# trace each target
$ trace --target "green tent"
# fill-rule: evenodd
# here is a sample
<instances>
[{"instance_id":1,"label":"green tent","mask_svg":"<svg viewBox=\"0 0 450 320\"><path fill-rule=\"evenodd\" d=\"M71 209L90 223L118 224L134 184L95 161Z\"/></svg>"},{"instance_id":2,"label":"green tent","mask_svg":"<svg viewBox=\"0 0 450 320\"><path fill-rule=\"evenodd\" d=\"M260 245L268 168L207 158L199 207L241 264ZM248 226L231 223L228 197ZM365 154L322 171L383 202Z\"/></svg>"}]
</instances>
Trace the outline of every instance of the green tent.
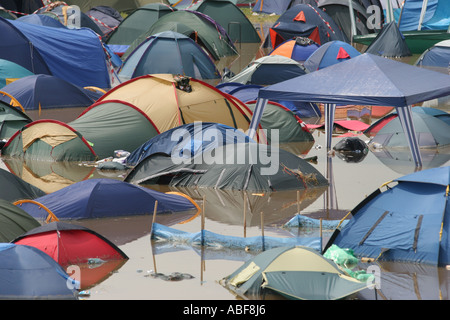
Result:
<instances>
[{"instance_id":1,"label":"green tent","mask_svg":"<svg viewBox=\"0 0 450 320\"><path fill-rule=\"evenodd\" d=\"M3 169L0 169L0 198L7 201L12 202L23 199L34 199L45 195L46 193L38 188L30 184L19 177Z\"/></svg>"},{"instance_id":2,"label":"green tent","mask_svg":"<svg viewBox=\"0 0 450 320\"><path fill-rule=\"evenodd\" d=\"M115 150L133 150L149 139L159 133L150 119L137 108L131 104L119 101L103 101L91 106L75 120L67 124L56 120L38 120L27 125L10 138L2 149L2 154L14 157L21 157L28 159L62 161L93 161L113 156Z\"/></svg>"},{"instance_id":3,"label":"green tent","mask_svg":"<svg viewBox=\"0 0 450 320\"><path fill-rule=\"evenodd\" d=\"M197 11L207 15L213 19L223 27L234 42L247 43L260 43L261 39L258 33L252 24L245 15L236 5L229 1L217 0L205 0L199 1L188 9L192 11Z\"/></svg>"},{"instance_id":4,"label":"green tent","mask_svg":"<svg viewBox=\"0 0 450 320\"><path fill-rule=\"evenodd\" d=\"M30 230L42 226L39 222L19 207L16 206L10 202L0 199L0 242L9 242L22 235Z\"/></svg>"},{"instance_id":5,"label":"green tent","mask_svg":"<svg viewBox=\"0 0 450 320\"><path fill-rule=\"evenodd\" d=\"M233 273L222 280L222 284L237 295L247 297L257 297L261 295L263 289L270 289L290 299L315 300L330 300L341 299L368 287L366 283L346 275L334 262L325 258L319 253L311 248L298 246L272 248L259 254L245 263Z\"/></svg>"},{"instance_id":6,"label":"green tent","mask_svg":"<svg viewBox=\"0 0 450 320\"><path fill-rule=\"evenodd\" d=\"M237 51L231 39L223 27L211 18L199 12L183 10L178 10L165 15L157 20L146 33L141 36L140 40L135 41L141 41L148 36L165 31L174 31L185 35L191 38L204 48L216 61L223 57L237 55ZM130 47L136 47L140 42L136 44L132 44Z\"/></svg>"},{"instance_id":7,"label":"green tent","mask_svg":"<svg viewBox=\"0 0 450 320\"><path fill-rule=\"evenodd\" d=\"M132 183L153 184L166 184L177 187L191 187L261 191L297 190L328 186L328 180L308 162L286 151L266 145L253 143L237 143L235 144L227 144L199 154L192 158L176 161L169 155L159 153L150 155L139 162L129 173L125 180Z\"/></svg>"},{"instance_id":8,"label":"green tent","mask_svg":"<svg viewBox=\"0 0 450 320\"><path fill-rule=\"evenodd\" d=\"M167 14L177 9L175 9L161 3L150 3L135 10L123 20L115 30L111 32L106 41L107 45L129 45L140 36L146 32L158 19Z\"/></svg>"},{"instance_id":9,"label":"green tent","mask_svg":"<svg viewBox=\"0 0 450 320\"><path fill-rule=\"evenodd\" d=\"M27 124L32 122L32 119L18 108L10 105L4 102L0 101L0 139L6 139L10 138L13 134Z\"/></svg>"}]
</instances>

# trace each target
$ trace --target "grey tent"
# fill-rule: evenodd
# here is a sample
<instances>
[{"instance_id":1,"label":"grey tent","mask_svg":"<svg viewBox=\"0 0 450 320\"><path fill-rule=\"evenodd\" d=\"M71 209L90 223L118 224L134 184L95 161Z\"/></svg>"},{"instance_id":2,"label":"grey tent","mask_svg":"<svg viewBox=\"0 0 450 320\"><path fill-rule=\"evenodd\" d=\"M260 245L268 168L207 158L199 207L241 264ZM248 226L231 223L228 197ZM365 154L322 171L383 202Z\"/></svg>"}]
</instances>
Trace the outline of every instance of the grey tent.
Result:
<instances>
[{"instance_id":1,"label":"grey tent","mask_svg":"<svg viewBox=\"0 0 450 320\"><path fill-rule=\"evenodd\" d=\"M403 57L412 55L410 50L403 35L396 25L395 21L393 21L383 27L374 40L366 50L365 52L386 57Z\"/></svg>"},{"instance_id":2,"label":"grey tent","mask_svg":"<svg viewBox=\"0 0 450 320\"><path fill-rule=\"evenodd\" d=\"M361 55L338 64L298 77L263 88L259 90L257 103L248 135L252 137L255 133L267 101L273 99L325 103L325 128L327 136L327 149L331 148L332 127L334 122L334 112L337 104L352 105L391 106L395 107L400 117L403 129L406 135L416 167L422 167L422 162L412 117L411 105L435 98L446 96L450 94L450 76L437 72L427 70L367 53Z\"/></svg>"}]
</instances>

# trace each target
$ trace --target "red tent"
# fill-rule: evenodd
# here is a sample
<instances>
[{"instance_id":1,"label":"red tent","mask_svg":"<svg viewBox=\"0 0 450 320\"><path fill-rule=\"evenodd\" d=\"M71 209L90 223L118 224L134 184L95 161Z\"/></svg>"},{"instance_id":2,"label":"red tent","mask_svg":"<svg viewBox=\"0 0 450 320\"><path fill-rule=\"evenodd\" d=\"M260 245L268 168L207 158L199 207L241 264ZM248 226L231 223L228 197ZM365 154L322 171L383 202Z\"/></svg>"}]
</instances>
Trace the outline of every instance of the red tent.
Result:
<instances>
[{"instance_id":1,"label":"red tent","mask_svg":"<svg viewBox=\"0 0 450 320\"><path fill-rule=\"evenodd\" d=\"M129 259L118 247L108 240L94 231L81 226L65 223L57 221L33 229L14 240L12 242L16 244L26 245L34 247L46 253L62 266L73 264L87 263L90 259L113 260Z\"/></svg>"}]
</instances>

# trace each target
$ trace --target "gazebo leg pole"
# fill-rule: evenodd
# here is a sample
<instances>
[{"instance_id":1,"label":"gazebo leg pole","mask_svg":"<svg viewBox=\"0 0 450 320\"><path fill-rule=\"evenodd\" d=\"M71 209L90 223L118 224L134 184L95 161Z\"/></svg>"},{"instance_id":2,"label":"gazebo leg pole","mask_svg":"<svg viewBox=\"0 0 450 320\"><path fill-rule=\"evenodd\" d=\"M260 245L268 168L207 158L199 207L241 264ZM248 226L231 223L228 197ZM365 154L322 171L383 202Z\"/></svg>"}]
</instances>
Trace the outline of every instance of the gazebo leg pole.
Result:
<instances>
[{"instance_id":1,"label":"gazebo leg pole","mask_svg":"<svg viewBox=\"0 0 450 320\"><path fill-rule=\"evenodd\" d=\"M404 133L409 145L413 159L417 168L422 168L422 160L418 141L414 127L413 119L412 114L412 107L408 105L404 107L395 107L398 114Z\"/></svg>"},{"instance_id":2,"label":"gazebo leg pole","mask_svg":"<svg viewBox=\"0 0 450 320\"><path fill-rule=\"evenodd\" d=\"M325 128L326 142L326 146L327 152L331 149L331 145L333 129L336 104L325 104L324 106L325 120Z\"/></svg>"}]
</instances>

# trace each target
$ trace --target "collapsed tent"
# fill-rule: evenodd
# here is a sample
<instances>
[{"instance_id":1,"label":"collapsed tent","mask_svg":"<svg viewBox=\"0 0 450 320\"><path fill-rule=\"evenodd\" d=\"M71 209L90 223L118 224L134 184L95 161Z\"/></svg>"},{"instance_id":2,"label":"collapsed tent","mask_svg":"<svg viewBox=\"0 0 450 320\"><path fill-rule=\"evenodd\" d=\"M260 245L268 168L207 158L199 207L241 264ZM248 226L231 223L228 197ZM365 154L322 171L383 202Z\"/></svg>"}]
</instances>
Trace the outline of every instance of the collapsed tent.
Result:
<instances>
[{"instance_id":1,"label":"collapsed tent","mask_svg":"<svg viewBox=\"0 0 450 320\"><path fill-rule=\"evenodd\" d=\"M149 74L159 74L163 73L172 74L178 74L191 77L198 79L220 79L221 76L214 63L211 59L195 41L185 35L170 31L166 31L151 36L142 42L131 54L127 55L126 59L119 73L119 78L123 81Z\"/></svg>"},{"instance_id":2,"label":"collapsed tent","mask_svg":"<svg viewBox=\"0 0 450 320\"><path fill-rule=\"evenodd\" d=\"M269 85L303 75L307 73L307 71L301 63L285 56L269 55L260 58L252 62L240 72L236 75L226 80L226 82L233 82L245 84Z\"/></svg>"},{"instance_id":3,"label":"collapsed tent","mask_svg":"<svg viewBox=\"0 0 450 320\"><path fill-rule=\"evenodd\" d=\"M0 102L0 140L7 140L12 136L25 125L32 122L32 119L25 113L20 109L18 107L14 107L1 101ZM1 91L0 94L1 97Z\"/></svg>"},{"instance_id":4,"label":"collapsed tent","mask_svg":"<svg viewBox=\"0 0 450 320\"><path fill-rule=\"evenodd\" d=\"M73 300L78 298L77 284L66 272L61 266L45 253L33 247L8 243L0 244L0 299L30 299L39 300L46 299L57 300L68 299Z\"/></svg>"},{"instance_id":5,"label":"collapsed tent","mask_svg":"<svg viewBox=\"0 0 450 320\"><path fill-rule=\"evenodd\" d=\"M175 159L166 154L153 154L140 161L126 176L125 181L140 184L166 184L177 187L189 187L265 191L277 191L295 189L305 189L326 186L328 182L311 164L293 154L273 146L251 143L236 143L223 146L201 153L190 159Z\"/></svg>"},{"instance_id":6,"label":"collapsed tent","mask_svg":"<svg viewBox=\"0 0 450 320\"><path fill-rule=\"evenodd\" d=\"M94 104L88 108L77 118L68 124L55 120L37 120L25 126L9 139L2 150L2 154L28 159L62 161L94 161L112 156L115 150L133 150L152 137L156 136L159 132L150 118L140 110L131 104L119 101L105 101Z\"/></svg>"},{"instance_id":7,"label":"collapsed tent","mask_svg":"<svg viewBox=\"0 0 450 320\"><path fill-rule=\"evenodd\" d=\"M56 28L25 23L16 20L12 21L0 18L0 28L2 36L2 46L6 47L1 52L0 57L18 64L36 74L42 74L53 75L80 87L91 86L102 88L111 88L112 82L110 75L110 62L106 52L97 34L88 28L75 29L63 28ZM85 52L89 52L89 56L86 56Z\"/></svg>"},{"instance_id":8,"label":"collapsed tent","mask_svg":"<svg viewBox=\"0 0 450 320\"><path fill-rule=\"evenodd\" d=\"M143 144L128 155L125 162L130 165L134 165L152 154L161 153L169 154L174 157L191 158L197 154L228 143L239 143L250 142L254 141L241 131L237 129L221 124L204 122L195 122L190 124L186 124L169 130L154 137Z\"/></svg>"},{"instance_id":9,"label":"collapsed tent","mask_svg":"<svg viewBox=\"0 0 450 320\"><path fill-rule=\"evenodd\" d=\"M115 53L122 54L126 51L131 44L143 34L159 19L163 16L174 11L175 9L162 3L152 3L139 7L130 14L111 32L106 41L108 45Z\"/></svg>"},{"instance_id":10,"label":"collapsed tent","mask_svg":"<svg viewBox=\"0 0 450 320\"><path fill-rule=\"evenodd\" d=\"M345 42L339 41L329 41L321 46L317 50L312 53L304 63L305 68L311 72L339 63L360 55L360 52L358 51L349 44Z\"/></svg>"},{"instance_id":11,"label":"collapsed tent","mask_svg":"<svg viewBox=\"0 0 450 320\"><path fill-rule=\"evenodd\" d=\"M301 63L305 62L312 53L317 50L320 46L312 40L308 38L302 37L294 37L296 38L286 40L279 45L268 54L271 55L278 55L285 56Z\"/></svg>"},{"instance_id":12,"label":"collapsed tent","mask_svg":"<svg viewBox=\"0 0 450 320\"><path fill-rule=\"evenodd\" d=\"M327 246L334 244L342 248L349 248L359 257L365 257L384 261L409 262L439 265L450 263L449 244L449 218L448 191L450 183L449 166L423 170L395 179L393 187L387 183L376 190L362 201L351 211L352 217L345 227L336 229ZM381 190L384 185L388 186L385 192Z\"/></svg>"},{"instance_id":13,"label":"collapsed tent","mask_svg":"<svg viewBox=\"0 0 450 320\"><path fill-rule=\"evenodd\" d=\"M10 202L2 199L0 199L0 242L10 242L16 238L29 231L41 225L37 220L21 209L17 207Z\"/></svg>"},{"instance_id":14,"label":"collapsed tent","mask_svg":"<svg viewBox=\"0 0 450 320\"><path fill-rule=\"evenodd\" d=\"M222 280L222 284L227 288L242 297L259 297L268 288L289 299L314 300L332 300L341 299L368 287L366 281L360 281L348 275L343 271L331 260L325 258L318 252L310 248L298 246L286 246L268 250L249 260L231 274Z\"/></svg>"},{"instance_id":15,"label":"collapsed tent","mask_svg":"<svg viewBox=\"0 0 450 320\"><path fill-rule=\"evenodd\" d=\"M344 42L348 42L347 38L343 32L329 16L325 12L318 8L305 4L300 4L292 7L282 14L269 30L269 33L265 41L264 46L269 46L269 43L273 49L283 42L297 36L307 37L321 45L329 41L335 40L339 40Z\"/></svg>"},{"instance_id":16,"label":"collapsed tent","mask_svg":"<svg viewBox=\"0 0 450 320\"><path fill-rule=\"evenodd\" d=\"M0 169L0 199L8 201L13 202L20 199L34 199L45 195L46 193L40 189L36 187L25 181L19 177L3 169Z\"/></svg>"},{"instance_id":17,"label":"collapsed tent","mask_svg":"<svg viewBox=\"0 0 450 320\"><path fill-rule=\"evenodd\" d=\"M88 263L89 261L99 259L103 261L128 259L127 255L114 244L103 236L88 228L81 226L57 221L38 226L15 238L12 242L17 245L25 245L36 248L46 253L60 265L65 267L74 264Z\"/></svg>"},{"instance_id":18,"label":"collapsed tent","mask_svg":"<svg viewBox=\"0 0 450 320\"><path fill-rule=\"evenodd\" d=\"M41 74L23 77L2 88L2 91L8 94L18 101L23 108L28 112L32 110L37 110L40 118L41 113L45 115L44 109L85 108L93 104L102 94L76 86L69 82L54 76ZM15 101L8 96L2 96L0 91L0 98L1 100L14 105Z\"/></svg>"},{"instance_id":19,"label":"collapsed tent","mask_svg":"<svg viewBox=\"0 0 450 320\"><path fill-rule=\"evenodd\" d=\"M206 15L200 12L185 10L180 10L169 13L158 19L147 32L140 37L136 42L140 43L147 36L164 31L175 31L190 37L197 42L200 46L204 47L214 60L218 60L224 57L236 55L238 52L229 36L223 27L214 20Z\"/></svg>"},{"instance_id":20,"label":"collapsed tent","mask_svg":"<svg viewBox=\"0 0 450 320\"><path fill-rule=\"evenodd\" d=\"M7 60L1 59L0 60L0 88L1 88L9 84L18 79L26 76L33 75L33 73L27 69L16 63Z\"/></svg>"},{"instance_id":21,"label":"collapsed tent","mask_svg":"<svg viewBox=\"0 0 450 320\"><path fill-rule=\"evenodd\" d=\"M159 132L163 132L181 125L197 121L221 123L237 129L247 130L250 122L251 112L245 104L200 80L192 78L175 76L170 74L156 74L143 76L132 79L112 89L102 96L99 101L117 100L127 102L137 107L150 118Z\"/></svg>"},{"instance_id":22,"label":"collapsed tent","mask_svg":"<svg viewBox=\"0 0 450 320\"><path fill-rule=\"evenodd\" d=\"M95 219L100 218L142 215L153 215L155 208L155 203L157 200L157 213L166 213L186 211L194 209L198 209L197 205L187 196L180 194L167 194L114 179L105 179L90 179L78 182L47 195L32 200L16 201L15 204L34 217L39 220L45 220L49 218L56 220L62 220Z\"/></svg>"},{"instance_id":23,"label":"collapsed tent","mask_svg":"<svg viewBox=\"0 0 450 320\"><path fill-rule=\"evenodd\" d=\"M224 28L232 41L240 43L261 43L261 38L253 25L245 15L235 4L230 1L212 0L202 0L197 2L186 8L189 10L203 13L211 18Z\"/></svg>"}]
</instances>

